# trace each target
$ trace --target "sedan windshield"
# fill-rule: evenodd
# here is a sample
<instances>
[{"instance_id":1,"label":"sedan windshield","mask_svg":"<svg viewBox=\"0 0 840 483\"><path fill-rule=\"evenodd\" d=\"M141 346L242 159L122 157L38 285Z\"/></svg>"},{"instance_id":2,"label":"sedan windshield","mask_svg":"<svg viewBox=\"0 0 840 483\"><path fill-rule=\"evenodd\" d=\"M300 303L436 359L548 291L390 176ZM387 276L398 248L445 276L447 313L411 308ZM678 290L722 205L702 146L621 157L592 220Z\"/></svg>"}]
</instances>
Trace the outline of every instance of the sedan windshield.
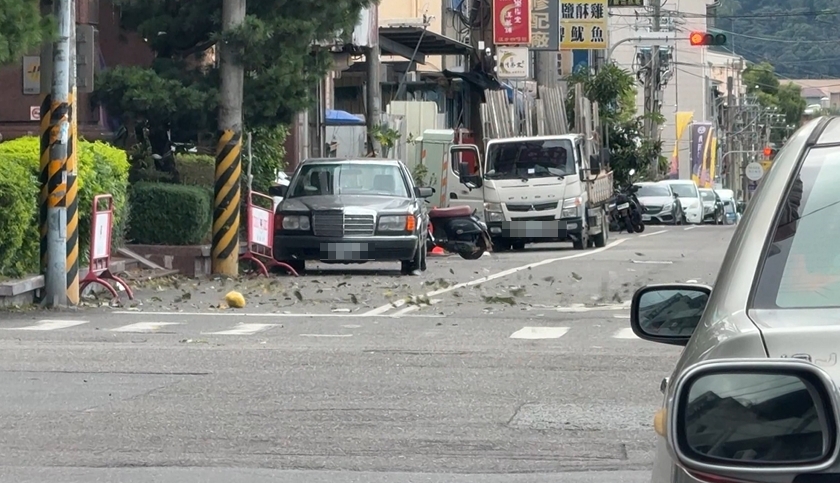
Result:
<instances>
[{"instance_id":1,"label":"sedan windshield","mask_svg":"<svg viewBox=\"0 0 840 483\"><path fill-rule=\"evenodd\" d=\"M516 141L491 144L488 149L486 175L487 179L526 179L540 177L563 177L576 174L575 158L571 141L564 139L551 139L540 141Z\"/></svg>"},{"instance_id":2,"label":"sedan windshield","mask_svg":"<svg viewBox=\"0 0 840 483\"><path fill-rule=\"evenodd\" d=\"M672 197L671 192L668 186L661 185L647 184L640 185L636 185L641 189L636 193L638 197Z\"/></svg>"},{"instance_id":3,"label":"sedan windshield","mask_svg":"<svg viewBox=\"0 0 840 483\"><path fill-rule=\"evenodd\" d=\"M389 196L405 198L409 197L408 187L399 167L394 165L377 163L314 163L304 165L296 175L289 190L289 198L326 195L350 195Z\"/></svg>"},{"instance_id":4,"label":"sedan windshield","mask_svg":"<svg viewBox=\"0 0 840 483\"><path fill-rule=\"evenodd\" d=\"M706 202L712 202L717 201L713 192L709 190L701 190L700 193L703 201Z\"/></svg>"},{"instance_id":5,"label":"sedan windshield","mask_svg":"<svg viewBox=\"0 0 840 483\"><path fill-rule=\"evenodd\" d=\"M670 186L674 193L681 197L692 198L698 197L698 190L696 186L692 184L682 183L671 183Z\"/></svg>"}]
</instances>

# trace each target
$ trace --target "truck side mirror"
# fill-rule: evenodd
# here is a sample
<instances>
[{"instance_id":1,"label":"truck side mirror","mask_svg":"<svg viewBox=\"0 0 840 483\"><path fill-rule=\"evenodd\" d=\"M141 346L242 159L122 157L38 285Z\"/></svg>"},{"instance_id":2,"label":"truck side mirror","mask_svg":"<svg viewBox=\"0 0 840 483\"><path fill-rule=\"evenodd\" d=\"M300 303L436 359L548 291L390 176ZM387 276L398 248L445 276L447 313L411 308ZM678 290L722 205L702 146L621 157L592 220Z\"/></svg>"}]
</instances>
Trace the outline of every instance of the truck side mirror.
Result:
<instances>
[{"instance_id":1,"label":"truck side mirror","mask_svg":"<svg viewBox=\"0 0 840 483\"><path fill-rule=\"evenodd\" d=\"M590 170L592 174L597 176L600 173L601 169L602 160L600 155L591 154L590 157Z\"/></svg>"}]
</instances>

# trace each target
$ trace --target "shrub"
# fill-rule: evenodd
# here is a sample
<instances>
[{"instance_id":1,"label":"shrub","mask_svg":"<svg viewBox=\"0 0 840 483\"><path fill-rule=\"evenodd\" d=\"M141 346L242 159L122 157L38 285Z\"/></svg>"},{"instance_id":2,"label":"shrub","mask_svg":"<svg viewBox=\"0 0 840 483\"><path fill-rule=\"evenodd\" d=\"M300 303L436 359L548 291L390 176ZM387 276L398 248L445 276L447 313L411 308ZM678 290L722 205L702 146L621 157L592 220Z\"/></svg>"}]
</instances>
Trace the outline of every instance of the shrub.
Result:
<instances>
[{"instance_id":1,"label":"shrub","mask_svg":"<svg viewBox=\"0 0 840 483\"><path fill-rule=\"evenodd\" d=\"M79 140L78 151L79 225L81 263L87 263L90 239L91 207L94 196L101 194L111 194L114 199L114 228L112 239L115 245L121 243L128 215L127 190L129 164L124 151L99 141L91 142ZM15 167L23 168L37 182L39 174L40 142L37 136L27 136L0 143L0 179L14 176ZM25 243L32 241L37 248L39 239L37 217L37 193L32 202L33 209L32 216L20 219L19 223L24 224L27 231ZM27 273L37 273L39 266L37 251L31 258L19 261L23 271ZM28 256L29 250L22 250Z\"/></svg>"},{"instance_id":2,"label":"shrub","mask_svg":"<svg viewBox=\"0 0 840 483\"><path fill-rule=\"evenodd\" d=\"M288 131L285 126L277 126L272 128L257 128L252 135L252 148L253 164L251 171L253 178L253 190L266 194L276 180L277 172L285 167L285 149L284 145ZM243 174L243 194L247 183L247 151L243 148L242 164Z\"/></svg>"},{"instance_id":3,"label":"shrub","mask_svg":"<svg viewBox=\"0 0 840 483\"><path fill-rule=\"evenodd\" d=\"M176 168L180 176L180 183L185 185L196 186L201 186L212 190L214 185L215 167L215 158L209 155L193 154L177 154L175 160Z\"/></svg>"},{"instance_id":4,"label":"shrub","mask_svg":"<svg viewBox=\"0 0 840 483\"><path fill-rule=\"evenodd\" d=\"M131 187L130 195L132 215L127 237L132 243L162 245L194 245L202 243L207 237L211 226L211 200L206 188L165 183L140 182Z\"/></svg>"},{"instance_id":5,"label":"shrub","mask_svg":"<svg viewBox=\"0 0 840 483\"><path fill-rule=\"evenodd\" d=\"M37 261L39 250L39 241L37 231L33 234L31 228L36 222L38 191L37 181L27 169L14 163L6 161L5 156L0 155L0 163L2 163L2 176L0 176L0 204L3 208L0 212L0 258L0 275L19 277L31 271L33 261Z\"/></svg>"}]
</instances>

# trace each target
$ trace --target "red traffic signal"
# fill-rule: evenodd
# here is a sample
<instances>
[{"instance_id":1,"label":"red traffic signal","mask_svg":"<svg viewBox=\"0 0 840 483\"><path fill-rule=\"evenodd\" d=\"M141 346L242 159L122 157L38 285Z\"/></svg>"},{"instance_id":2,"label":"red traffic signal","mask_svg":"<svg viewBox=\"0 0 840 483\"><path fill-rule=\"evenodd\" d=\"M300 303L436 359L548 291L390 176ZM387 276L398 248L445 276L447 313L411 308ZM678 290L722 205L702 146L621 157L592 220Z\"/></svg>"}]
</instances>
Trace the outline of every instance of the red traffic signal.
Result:
<instances>
[{"instance_id":1,"label":"red traffic signal","mask_svg":"<svg viewBox=\"0 0 840 483\"><path fill-rule=\"evenodd\" d=\"M713 34L699 31L691 32L689 39L691 46L720 46L726 44L727 38L725 34Z\"/></svg>"}]
</instances>

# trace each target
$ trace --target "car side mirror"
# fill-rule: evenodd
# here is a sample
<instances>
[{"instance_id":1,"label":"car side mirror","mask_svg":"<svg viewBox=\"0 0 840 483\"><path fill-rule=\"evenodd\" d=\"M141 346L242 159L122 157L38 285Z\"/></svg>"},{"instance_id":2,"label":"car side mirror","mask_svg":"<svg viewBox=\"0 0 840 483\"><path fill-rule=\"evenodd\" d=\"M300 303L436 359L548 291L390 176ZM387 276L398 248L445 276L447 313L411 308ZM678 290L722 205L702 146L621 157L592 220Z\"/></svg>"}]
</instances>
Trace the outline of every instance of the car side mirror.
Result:
<instances>
[{"instance_id":1,"label":"car side mirror","mask_svg":"<svg viewBox=\"0 0 840 483\"><path fill-rule=\"evenodd\" d=\"M430 187L415 187L414 189L416 197L421 198L429 198L433 196L435 192L435 189Z\"/></svg>"},{"instance_id":2,"label":"car side mirror","mask_svg":"<svg viewBox=\"0 0 840 483\"><path fill-rule=\"evenodd\" d=\"M796 481L801 474L818 474L830 468L838 460L838 423L836 386L829 373L812 363L795 359L763 359L722 359L703 361L686 368L674 382L674 394L667 404L665 414L666 437L680 466L697 480L710 481Z\"/></svg>"},{"instance_id":3,"label":"car side mirror","mask_svg":"<svg viewBox=\"0 0 840 483\"><path fill-rule=\"evenodd\" d=\"M281 185L274 185L269 188L268 193L270 196L281 197L285 197L287 192L287 186Z\"/></svg>"},{"instance_id":4,"label":"car side mirror","mask_svg":"<svg viewBox=\"0 0 840 483\"><path fill-rule=\"evenodd\" d=\"M480 188L482 185L482 180L480 175L472 175L468 174L470 169L469 164L465 162L461 162L459 165L459 182L465 185L469 190Z\"/></svg>"},{"instance_id":5,"label":"car side mirror","mask_svg":"<svg viewBox=\"0 0 840 483\"><path fill-rule=\"evenodd\" d=\"M643 340L673 345L686 345L693 334L703 314L712 291L711 287L694 284L663 284L661 285L648 285L637 290L633 297L631 305L631 326L634 333Z\"/></svg>"}]
</instances>

